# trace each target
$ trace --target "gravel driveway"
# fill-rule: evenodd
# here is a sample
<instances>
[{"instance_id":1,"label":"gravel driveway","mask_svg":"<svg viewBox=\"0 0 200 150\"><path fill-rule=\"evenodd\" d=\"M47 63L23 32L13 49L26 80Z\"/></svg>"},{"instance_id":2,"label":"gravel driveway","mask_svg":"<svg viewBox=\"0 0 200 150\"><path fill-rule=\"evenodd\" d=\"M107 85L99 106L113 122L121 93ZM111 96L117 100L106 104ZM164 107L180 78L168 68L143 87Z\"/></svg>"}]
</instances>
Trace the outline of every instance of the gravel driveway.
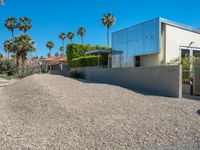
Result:
<instances>
[{"instance_id":1,"label":"gravel driveway","mask_svg":"<svg viewBox=\"0 0 200 150\"><path fill-rule=\"evenodd\" d=\"M200 108L200 102L183 99L178 99L153 96L139 94L120 87L102 84L86 83L71 79L59 76L47 75L34 75L18 81L4 88L0 88L0 149L49 149L47 150L85 149L97 150L124 149L137 150L142 149L153 149L157 147L178 143L190 143L200 141L200 116L197 112Z\"/></svg>"}]
</instances>

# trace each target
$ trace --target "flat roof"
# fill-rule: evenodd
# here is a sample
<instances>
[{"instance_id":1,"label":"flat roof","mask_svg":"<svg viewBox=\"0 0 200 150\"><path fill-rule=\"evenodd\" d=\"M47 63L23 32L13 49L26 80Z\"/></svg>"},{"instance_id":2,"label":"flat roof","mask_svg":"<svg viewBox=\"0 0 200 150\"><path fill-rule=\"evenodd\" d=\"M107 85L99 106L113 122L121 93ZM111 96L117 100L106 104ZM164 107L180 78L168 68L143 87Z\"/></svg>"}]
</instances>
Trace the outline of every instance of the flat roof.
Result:
<instances>
[{"instance_id":1,"label":"flat roof","mask_svg":"<svg viewBox=\"0 0 200 150\"><path fill-rule=\"evenodd\" d=\"M139 23L129 27L127 27L123 29L121 29L117 31L116 31L112 33L118 32L123 30L128 29L135 26L147 23L148 22L158 19L159 21L159 23L163 23L166 24L179 28L193 32L200 34L200 29L196 27L196 28L194 27L179 23L160 17L158 17L144 22Z\"/></svg>"},{"instance_id":2,"label":"flat roof","mask_svg":"<svg viewBox=\"0 0 200 150\"><path fill-rule=\"evenodd\" d=\"M90 50L84 54L88 55L92 55L105 54L118 54L123 53L121 51L113 50L108 50L99 49L95 50Z\"/></svg>"},{"instance_id":3,"label":"flat roof","mask_svg":"<svg viewBox=\"0 0 200 150\"><path fill-rule=\"evenodd\" d=\"M173 26L183 29L190 31L195 32L200 34L200 29L193 27L183 24L172 21L164 18L159 17L161 18L159 18L161 23L163 23Z\"/></svg>"}]
</instances>

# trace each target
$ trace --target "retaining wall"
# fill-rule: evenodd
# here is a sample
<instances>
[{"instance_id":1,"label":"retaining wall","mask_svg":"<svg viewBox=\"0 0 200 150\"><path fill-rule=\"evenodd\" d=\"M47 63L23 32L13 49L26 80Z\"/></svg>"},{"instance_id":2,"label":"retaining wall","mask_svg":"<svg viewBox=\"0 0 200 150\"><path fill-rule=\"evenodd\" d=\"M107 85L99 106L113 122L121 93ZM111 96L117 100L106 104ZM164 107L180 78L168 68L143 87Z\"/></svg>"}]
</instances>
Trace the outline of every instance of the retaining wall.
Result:
<instances>
[{"instance_id":1,"label":"retaining wall","mask_svg":"<svg viewBox=\"0 0 200 150\"><path fill-rule=\"evenodd\" d=\"M75 71L75 70L81 73L82 78L88 80L100 83L104 83L121 86L130 89L145 92L151 93L156 95L160 95L172 97L178 97L178 98L182 97L182 71L181 66L158 66L154 67L150 67L128 68L103 68L93 67L77 68L73 68L69 70L71 71Z\"/></svg>"}]
</instances>

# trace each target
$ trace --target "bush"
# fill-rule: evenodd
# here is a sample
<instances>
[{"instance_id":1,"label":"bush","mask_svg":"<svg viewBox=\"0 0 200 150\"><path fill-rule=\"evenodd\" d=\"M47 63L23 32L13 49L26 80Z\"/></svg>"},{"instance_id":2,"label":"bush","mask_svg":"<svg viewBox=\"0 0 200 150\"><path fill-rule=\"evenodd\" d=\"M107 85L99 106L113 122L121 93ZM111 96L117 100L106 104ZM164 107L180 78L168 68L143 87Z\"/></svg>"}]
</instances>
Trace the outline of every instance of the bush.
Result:
<instances>
[{"instance_id":1,"label":"bush","mask_svg":"<svg viewBox=\"0 0 200 150\"><path fill-rule=\"evenodd\" d=\"M103 49L104 50L111 50L111 48L110 47L100 46L83 45L81 44L68 44L67 47L67 55L68 65L71 66L72 61L77 58L85 56L85 53L91 50Z\"/></svg>"},{"instance_id":2,"label":"bush","mask_svg":"<svg viewBox=\"0 0 200 150\"><path fill-rule=\"evenodd\" d=\"M69 72L69 77L76 78L80 78L81 77L81 73L77 71L73 71Z\"/></svg>"},{"instance_id":3,"label":"bush","mask_svg":"<svg viewBox=\"0 0 200 150\"><path fill-rule=\"evenodd\" d=\"M11 76L17 73L17 68L15 64L15 61L13 60L6 60L0 59L0 74L3 74L7 76Z\"/></svg>"},{"instance_id":4,"label":"bush","mask_svg":"<svg viewBox=\"0 0 200 150\"><path fill-rule=\"evenodd\" d=\"M98 56L95 56L91 55L89 56L85 56L73 59L71 63L71 67L81 67L94 66L98 66L98 61ZM99 63L100 63L99 65L102 66L107 66L107 57L105 56L99 56Z\"/></svg>"},{"instance_id":5,"label":"bush","mask_svg":"<svg viewBox=\"0 0 200 150\"><path fill-rule=\"evenodd\" d=\"M0 73L1 77L4 77L8 79L11 78L22 78L36 73L40 73L42 72L42 68L39 66L33 66L27 65L23 67L19 68L18 69L15 63L15 60L6 60L0 59Z\"/></svg>"}]
</instances>

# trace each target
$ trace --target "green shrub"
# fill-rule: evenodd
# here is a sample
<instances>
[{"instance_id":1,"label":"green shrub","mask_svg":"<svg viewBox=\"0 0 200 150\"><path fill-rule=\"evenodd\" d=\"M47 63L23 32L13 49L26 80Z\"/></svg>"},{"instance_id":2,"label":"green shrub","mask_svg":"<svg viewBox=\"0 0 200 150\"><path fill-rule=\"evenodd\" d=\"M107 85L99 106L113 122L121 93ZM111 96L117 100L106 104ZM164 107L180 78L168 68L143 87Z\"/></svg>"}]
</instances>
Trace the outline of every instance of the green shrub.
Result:
<instances>
[{"instance_id":1,"label":"green shrub","mask_svg":"<svg viewBox=\"0 0 200 150\"><path fill-rule=\"evenodd\" d=\"M80 78L81 77L81 73L77 71L73 71L69 72L69 77L76 78Z\"/></svg>"},{"instance_id":2,"label":"green shrub","mask_svg":"<svg viewBox=\"0 0 200 150\"><path fill-rule=\"evenodd\" d=\"M81 44L68 44L67 47L67 55L68 65L71 66L72 61L77 58L85 56L85 53L91 50L103 49L104 50L111 50L111 48L110 47L100 46L83 45ZM90 67L90 64L89 65Z\"/></svg>"},{"instance_id":3,"label":"green shrub","mask_svg":"<svg viewBox=\"0 0 200 150\"><path fill-rule=\"evenodd\" d=\"M88 55L90 56L85 56L73 59L71 63L71 67L83 67L94 66L98 66L98 56ZM102 66L107 66L107 57L105 56L99 56L99 65Z\"/></svg>"},{"instance_id":4,"label":"green shrub","mask_svg":"<svg viewBox=\"0 0 200 150\"><path fill-rule=\"evenodd\" d=\"M6 60L0 59L0 74L5 74L3 75L11 76L15 74L16 74L17 70L17 66L16 68L15 61L13 60Z\"/></svg>"},{"instance_id":5,"label":"green shrub","mask_svg":"<svg viewBox=\"0 0 200 150\"><path fill-rule=\"evenodd\" d=\"M6 60L0 59L0 76L8 79L11 78L21 78L31 75L35 73L40 73L42 72L42 68L40 66L36 66L26 65L27 66L17 68L16 63L15 65L15 61L14 59L10 60Z\"/></svg>"}]
</instances>

